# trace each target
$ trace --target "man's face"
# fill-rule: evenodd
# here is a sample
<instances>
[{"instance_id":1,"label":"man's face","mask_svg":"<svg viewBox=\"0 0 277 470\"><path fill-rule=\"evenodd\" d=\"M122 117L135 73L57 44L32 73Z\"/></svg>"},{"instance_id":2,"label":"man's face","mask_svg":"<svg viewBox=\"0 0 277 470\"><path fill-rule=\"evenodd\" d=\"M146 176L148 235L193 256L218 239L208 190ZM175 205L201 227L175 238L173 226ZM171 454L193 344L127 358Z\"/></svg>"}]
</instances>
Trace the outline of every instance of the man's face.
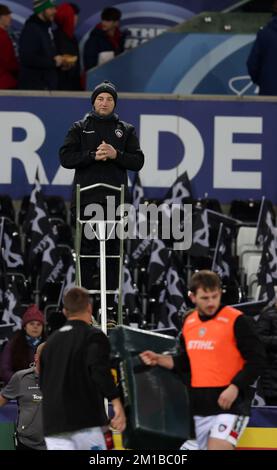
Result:
<instances>
[{"instance_id":1,"label":"man's face","mask_svg":"<svg viewBox=\"0 0 277 470\"><path fill-rule=\"evenodd\" d=\"M115 29L119 27L119 21L107 20L102 20L102 23L101 21L103 31L108 32L106 33L115 31Z\"/></svg>"},{"instance_id":2,"label":"man's face","mask_svg":"<svg viewBox=\"0 0 277 470\"><path fill-rule=\"evenodd\" d=\"M108 93L105 92L98 94L94 102L94 106L95 112L101 116L107 116L112 113L115 106L115 103L112 95Z\"/></svg>"},{"instance_id":3,"label":"man's face","mask_svg":"<svg viewBox=\"0 0 277 470\"><path fill-rule=\"evenodd\" d=\"M195 304L198 311L206 316L210 317L214 315L214 314L218 309L220 305L221 299L221 289L216 288L215 290L205 290L202 288L198 288L195 294L191 293L190 297L193 303Z\"/></svg>"},{"instance_id":4,"label":"man's face","mask_svg":"<svg viewBox=\"0 0 277 470\"><path fill-rule=\"evenodd\" d=\"M55 17L56 11L56 7L51 7L46 9L42 12L43 21L44 20L46 22L53 22Z\"/></svg>"}]
</instances>

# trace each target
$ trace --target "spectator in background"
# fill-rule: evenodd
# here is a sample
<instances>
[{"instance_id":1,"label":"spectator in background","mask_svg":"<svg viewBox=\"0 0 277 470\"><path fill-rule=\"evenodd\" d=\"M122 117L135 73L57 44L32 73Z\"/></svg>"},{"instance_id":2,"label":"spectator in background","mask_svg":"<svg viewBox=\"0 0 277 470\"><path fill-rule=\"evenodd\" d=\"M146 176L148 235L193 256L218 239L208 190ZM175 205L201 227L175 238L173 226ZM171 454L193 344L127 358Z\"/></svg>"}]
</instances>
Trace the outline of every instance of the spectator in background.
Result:
<instances>
[{"instance_id":1,"label":"spectator in background","mask_svg":"<svg viewBox=\"0 0 277 470\"><path fill-rule=\"evenodd\" d=\"M276 307L261 313L261 314L257 323L257 331L259 336L265 347L266 353L267 354L266 363L260 378L263 396L265 400L266 405L271 406L277 406L277 310Z\"/></svg>"},{"instance_id":2,"label":"spectator in background","mask_svg":"<svg viewBox=\"0 0 277 470\"><path fill-rule=\"evenodd\" d=\"M0 89L13 89L17 87L17 82L19 67L12 42L10 36L9 38L8 30L10 26L12 18L11 17L11 10L6 6L0 3Z\"/></svg>"},{"instance_id":3,"label":"spectator in background","mask_svg":"<svg viewBox=\"0 0 277 470\"><path fill-rule=\"evenodd\" d=\"M66 55L64 58L64 63L58 70L58 90L81 90L80 81L80 66L78 42L74 32L78 21L79 7L73 3L64 3L57 7L55 18L55 23L57 24L57 28L54 32L54 37L57 53L60 55Z\"/></svg>"},{"instance_id":4,"label":"spectator in background","mask_svg":"<svg viewBox=\"0 0 277 470\"><path fill-rule=\"evenodd\" d=\"M104 403L104 398L111 400L114 415L111 421L112 426L121 433L125 428L125 414L119 398L119 393L114 383L111 371L110 356L110 347L108 339L100 329L92 326L92 307L88 292L84 289L76 287L68 290L64 297L64 313L67 318L67 323L61 328L50 336L42 355L40 381L43 397L43 421L45 438L48 450L106 450L106 445L103 433L101 428L108 424Z\"/></svg>"},{"instance_id":5,"label":"spectator in background","mask_svg":"<svg viewBox=\"0 0 277 470\"><path fill-rule=\"evenodd\" d=\"M126 32L121 32L119 28L119 23L121 16L121 11L114 7L108 7L103 9L101 16L101 23L97 24L95 28L92 30L84 48L84 66L85 70L89 70L91 68L106 62L124 51L124 44L126 36Z\"/></svg>"},{"instance_id":6,"label":"spectator in background","mask_svg":"<svg viewBox=\"0 0 277 470\"><path fill-rule=\"evenodd\" d=\"M43 330L44 324L44 318L42 313L34 303L28 307L22 318L22 329L17 331L11 339L6 344L3 350L1 360L1 375L5 383L7 383L15 372L19 370L28 368L34 360L34 354L37 347L44 339L44 334Z\"/></svg>"},{"instance_id":7,"label":"spectator in background","mask_svg":"<svg viewBox=\"0 0 277 470\"><path fill-rule=\"evenodd\" d=\"M258 32L247 61L248 72L253 82L259 86L259 95L277 95L277 63L276 59L277 55L277 16L273 16L271 20Z\"/></svg>"},{"instance_id":8,"label":"spectator in background","mask_svg":"<svg viewBox=\"0 0 277 470\"><path fill-rule=\"evenodd\" d=\"M16 439L16 450L46 450L46 446L43 435L42 416L42 395L39 386L40 356L45 343L41 343L37 348L34 359L34 364L30 368L18 371L12 376L8 384L1 390L0 397L0 407L4 406L9 400L17 400L18 406L18 417Z\"/></svg>"},{"instance_id":9,"label":"spectator in background","mask_svg":"<svg viewBox=\"0 0 277 470\"><path fill-rule=\"evenodd\" d=\"M19 79L19 88L33 90L56 90L58 87L58 68L63 65L63 60L62 56L57 54L52 31L51 26L55 16L56 10L54 1L50 0L34 0L34 13L26 22L23 28L19 41L20 74Z\"/></svg>"}]
</instances>

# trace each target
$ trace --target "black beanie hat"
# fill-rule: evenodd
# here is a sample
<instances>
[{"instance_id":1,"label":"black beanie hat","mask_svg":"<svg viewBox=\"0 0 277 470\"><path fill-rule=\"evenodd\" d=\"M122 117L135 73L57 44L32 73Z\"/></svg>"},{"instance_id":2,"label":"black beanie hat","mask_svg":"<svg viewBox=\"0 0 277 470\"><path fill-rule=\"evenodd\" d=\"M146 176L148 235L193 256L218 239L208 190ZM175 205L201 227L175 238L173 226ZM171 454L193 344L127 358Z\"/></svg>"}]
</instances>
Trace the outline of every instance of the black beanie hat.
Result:
<instances>
[{"instance_id":1,"label":"black beanie hat","mask_svg":"<svg viewBox=\"0 0 277 470\"><path fill-rule=\"evenodd\" d=\"M114 84L110 82L107 80L105 80L105 81L97 85L94 89L92 93L91 98L92 105L93 105L96 98L100 93L107 93L111 94L114 100L116 106L117 100L117 92Z\"/></svg>"}]
</instances>

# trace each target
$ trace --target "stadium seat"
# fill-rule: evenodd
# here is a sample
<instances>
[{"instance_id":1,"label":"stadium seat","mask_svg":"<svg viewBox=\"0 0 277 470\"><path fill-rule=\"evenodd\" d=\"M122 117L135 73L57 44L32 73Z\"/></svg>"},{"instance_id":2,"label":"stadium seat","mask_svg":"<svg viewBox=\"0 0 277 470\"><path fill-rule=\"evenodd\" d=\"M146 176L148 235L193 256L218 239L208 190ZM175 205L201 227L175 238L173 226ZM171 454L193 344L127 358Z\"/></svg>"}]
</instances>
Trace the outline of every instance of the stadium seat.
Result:
<instances>
[{"instance_id":1,"label":"stadium seat","mask_svg":"<svg viewBox=\"0 0 277 470\"><path fill-rule=\"evenodd\" d=\"M57 232L57 244L60 245L66 246L70 248L73 248L74 244L72 231L72 227L68 224L64 222L56 221L58 222L54 222L54 227L56 228Z\"/></svg>"},{"instance_id":2,"label":"stadium seat","mask_svg":"<svg viewBox=\"0 0 277 470\"><path fill-rule=\"evenodd\" d=\"M230 211L230 216L241 221L249 223L257 223L261 204L261 200L255 200L251 199L247 200L236 200L231 200ZM274 209L272 203L268 201L270 205L273 218L275 219L275 214Z\"/></svg>"},{"instance_id":3,"label":"stadium seat","mask_svg":"<svg viewBox=\"0 0 277 470\"><path fill-rule=\"evenodd\" d=\"M67 211L64 199L60 196L56 196L52 195L54 196L45 196L45 200L47 205L49 215L51 220L54 221L54 220L62 222L67 222Z\"/></svg>"},{"instance_id":4,"label":"stadium seat","mask_svg":"<svg viewBox=\"0 0 277 470\"><path fill-rule=\"evenodd\" d=\"M248 289L248 297L252 299L253 298L255 298L255 292L258 284L257 273L260 265L261 257L261 253L254 254L252 252L248 258L247 262L244 266L244 268L246 276L246 282Z\"/></svg>"},{"instance_id":5,"label":"stadium seat","mask_svg":"<svg viewBox=\"0 0 277 470\"><path fill-rule=\"evenodd\" d=\"M62 223L67 222L67 211L64 199L60 196L45 196L45 200L47 207L50 219L53 221L62 222ZM18 217L18 223L22 226L26 218L28 211L30 199L30 195L25 195L22 200L22 201Z\"/></svg>"},{"instance_id":6,"label":"stadium seat","mask_svg":"<svg viewBox=\"0 0 277 470\"><path fill-rule=\"evenodd\" d=\"M61 296L62 292L63 284L60 280L59 282L47 282L42 289L40 295L40 307L43 311L47 305L58 307L61 302Z\"/></svg>"},{"instance_id":7,"label":"stadium seat","mask_svg":"<svg viewBox=\"0 0 277 470\"><path fill-rule=\"evenodd\" d=\"M30 197L29 195L25 195L22 199L20 209L18 215L18 222L21 227L24 223L25 222L28 210Z\"/></svg>"},{"instance_id":8,"label":"stadium seat","mask_svg":"<svg viewBox=\"0 0 277 470\"><path fill-rule=\"evenodd\" d=\"M212 198L199 198L193 201L193 206L198 208L201 209L208 209L217 212L222 213L222 210L221 205L218 199Z\"/></svg>"},{"instance_id":9,"label":"stadium seat","mask_svg":"<svg viewBox=\"0 0 277 470\"><path fill-rule=\"evenodd\" d=\"M255 227L241 226L238 231L238 233L236 241L236 252L237 256L241 256L241 255L244 251L249 250L255 251L256 246L255 243L257 232L257 227Z\"/></svg>"}]
</instances>

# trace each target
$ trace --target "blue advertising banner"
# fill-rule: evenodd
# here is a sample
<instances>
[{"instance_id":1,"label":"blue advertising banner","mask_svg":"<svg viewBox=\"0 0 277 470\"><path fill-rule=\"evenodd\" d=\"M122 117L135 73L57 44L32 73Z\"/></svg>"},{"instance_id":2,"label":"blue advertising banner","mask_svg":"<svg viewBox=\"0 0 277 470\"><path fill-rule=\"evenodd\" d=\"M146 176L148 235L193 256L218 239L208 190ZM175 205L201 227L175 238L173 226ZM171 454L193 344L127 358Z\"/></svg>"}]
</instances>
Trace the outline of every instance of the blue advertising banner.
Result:
<instances>
[{"instance_id":1,"label":"blue advertising banner","mask_svg":"<svg viewBox=\"0 0 277 470\"><path fill-rule=\"evenodd\" d=\"M186 170L192 182L194 194L200 197L206 194L225 203L229 202L234 198L261 198L262 194L277 204L277 192L275 166L277 143L277 102L252 101L248 99L220 100L184 100L174 97L170 99L119 99L117 110L121 118L135 125L146 158L145 165L140 175L147 197L162 197L178 176ZM90 109L89 97L80 98L40 97L24 97L0 96L0 142L1 154L0 193L9 193L15 200L30 193L38 166L45 192L49 194L60 194L69 200L74 170L65 170L59 166L58 151L63 142L66 132L73 122L83 117Z\"/></svg>"},{"instance_id":2,"label":"blue advertising banner","mask_svg":"<svg viewBox=\"0 0 277 470\"><path fill-rule=\"evenodd\" d=\"M100 21L100 14L103 8L110 6L118 7L122 13L121 26L130 30L131 34L126 44L126 48L130 48L135 47L147 40L157 36L163 32L168 28L180 23L203 11L221 11L225 8L237 3L237 0L141 0L122 0L119 2L112 0L78 0L76 2L80 8L79 24L77 30L77 35L80 40L81 49L88 36L89 31ZM32 0L19 0L13 1L5 0L4 4L8 5L13 13L14 26L17 30L20 29L26 20L33 12L33 4ZM57 5L64 2L56 1Z\"/></svg>"}]
</instances>

